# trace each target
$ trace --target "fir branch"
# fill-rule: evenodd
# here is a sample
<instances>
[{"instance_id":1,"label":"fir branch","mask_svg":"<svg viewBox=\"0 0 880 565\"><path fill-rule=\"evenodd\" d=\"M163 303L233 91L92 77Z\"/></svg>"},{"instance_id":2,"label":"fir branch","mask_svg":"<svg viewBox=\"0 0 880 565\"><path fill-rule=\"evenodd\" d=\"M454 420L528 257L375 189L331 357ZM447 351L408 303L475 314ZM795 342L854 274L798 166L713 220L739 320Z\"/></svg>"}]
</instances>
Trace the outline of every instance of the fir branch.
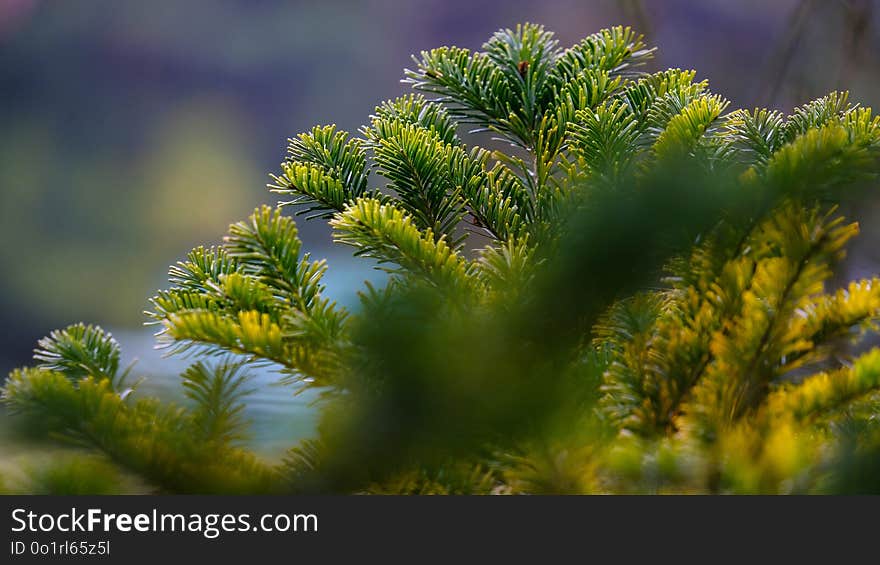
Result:
<instances>
[{"instance_id":1,"label":"fir branch","mask_svg":"<svg viewBox=\"0 0 880 565\"><path fill-rule=\"evenodd\" d=\"M360 199L331 221L334 231L334 241L356 247L355 255L377 258L381 263L394 263L407 272L421 277L443 288L466 288L471 286L469 274L470 268L465 260L447 244L444 237L435 240L430 229L423 233L417 228L413 219L400 209L373 199Z\"/></svg>"}]
</instances>

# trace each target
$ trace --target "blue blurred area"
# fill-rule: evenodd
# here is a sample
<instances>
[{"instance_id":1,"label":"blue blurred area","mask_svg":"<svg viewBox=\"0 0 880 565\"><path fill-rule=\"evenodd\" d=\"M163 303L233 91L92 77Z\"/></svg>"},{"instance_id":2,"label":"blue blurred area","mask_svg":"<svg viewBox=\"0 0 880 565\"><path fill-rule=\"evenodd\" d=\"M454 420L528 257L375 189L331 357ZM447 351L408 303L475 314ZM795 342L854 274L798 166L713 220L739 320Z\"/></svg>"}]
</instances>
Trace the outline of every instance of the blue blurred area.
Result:
<instances>
[{"instance_id":1,"label":"blue blurred area","mask_svg":"<svg viewBox=\"0 0 880 565\"><path fill-rule=\"evenodd\" d=\"M140 326L147 297L164 285L166 268L194 245L217 243L229 223L246 216L257 204L275 201L264 185L283 157L285 139L318 123L333 123L352 131L360 126L377 103L404 91L399 80L413 53L447 43L477 49L494 30L526 20L539 22L556 31L562 44L569 44L602 27L622 23L641 28L660 49L654 67L693 67L736 106L764 104L787 108L844 84L853 91L853 97L868 104L879 101L878 12L873 2L811 2L809 14L799 17L801 1L701 1L461 0L291 2L276 0L76 0L0 0L0 327L7 329L0 345L0 374L28 362L34 341L55 327L82 320L132 332L122 345L142 349ZM300 222L305 246L316 258L331 254L331 273L357 289L370 271L352 261L345 250L332 250L325 225ZM767 91L779 79L776 92Z\"/></svg>"}]
</instances>

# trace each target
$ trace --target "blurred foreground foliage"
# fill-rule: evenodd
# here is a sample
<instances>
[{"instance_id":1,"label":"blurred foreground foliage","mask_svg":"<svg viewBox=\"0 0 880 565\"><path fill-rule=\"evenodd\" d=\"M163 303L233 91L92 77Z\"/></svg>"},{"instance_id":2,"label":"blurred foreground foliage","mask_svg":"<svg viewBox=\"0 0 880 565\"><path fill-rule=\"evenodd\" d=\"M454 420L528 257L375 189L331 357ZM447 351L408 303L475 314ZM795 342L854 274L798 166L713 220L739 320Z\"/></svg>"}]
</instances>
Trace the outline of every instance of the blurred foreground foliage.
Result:
<instances>
[{"instance_id":1,"label":"blurred foreground foliage","mask_svg":"<svg viewBox=\"0 0 880 565\"><path fill-rule=\"evenodd\" d=\"M95 326L75 325L41 340L33 366L12 372L2 395L8 407L36 420L53 437L93 449L162 492L525 493L795 493L880 492L880 394L880 350L857 346L880 316L880 280L857 280L835 290L832 277L858 227L841 216L838 204L857 202L880 169L880 119L836 92L798 108L789 117L768 109L734 110L691 71L673 69L646 75L639 68L654 54L630 28L605 29L564 50L544 28L529 24L497 32L479 53L449 46L421 53L405 76L417 93L381 104L357 136L323 125L290 140L288 156L269 188L287 199L231 226L221 246L195 249L170 271L170 287L154 296L150 313L161 346L196 359L182 377L188 408L139 397L111 336ZM319 434L293 447L281 465L259 460L243 446L249 365L273 364L291 386L321 390ZM365 288L360 309L350 313L324 296L321 278L327 266L303 253L294 220L281 212L287 205L310 218L329 220L336 240L392 273L385 288ZM465 146L458 133L464 125L504 141L504 151ZM79 467L65 467L65 482Z\"/></svg>"}]
</instances>

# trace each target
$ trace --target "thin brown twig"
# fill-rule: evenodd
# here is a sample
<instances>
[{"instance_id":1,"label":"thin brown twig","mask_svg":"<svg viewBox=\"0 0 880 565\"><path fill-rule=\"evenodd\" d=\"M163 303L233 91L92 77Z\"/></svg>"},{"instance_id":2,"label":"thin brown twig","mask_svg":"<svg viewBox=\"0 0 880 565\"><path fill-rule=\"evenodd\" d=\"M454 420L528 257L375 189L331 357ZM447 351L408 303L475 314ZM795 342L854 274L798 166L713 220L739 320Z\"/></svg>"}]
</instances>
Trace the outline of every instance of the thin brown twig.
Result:
<instances>
[{"instance_id":1,"label":"thin brown twig","mask_svg":"<svg viewBox=\"0 0 880 565\"><path fill-rule=\"evenodd\" d=\"M801 0L795 8L789 18L789 24L785 38L779 45L774 56L770 60L767 74L768 80L761 83L769 86L761 98L766 106L770 107L775 102L782 84L795 53L796 49L809 15L812 10L813 0Z\"/></svg>"},{"instance_id":2,"label":"thin brown twig","mask_svg":"<svg viewBox=\"0 0 880 565\"><path fill-rule=\"evenodd\" d=\"M644 35L645 38L649 44L652 33L652 28L650 19L641 0L620 0L621 5L626 18L632 20L633 27L635 27L640 34Z\"/></svg>"},{"instance_id":3,"label":"thin brown twig","mask_svg":"<svg viewBox=\"0 0 880 565\"><path fill-rule=\"evenodd\" d=\"M865 41L869 34L873 13L873 0L850 0L844 3L845 9L845 27L844 31L842 61L838 69L837 86L842 91L850 82L855 69L861 61L864 50Z\"/></svg>"}]
</instances>

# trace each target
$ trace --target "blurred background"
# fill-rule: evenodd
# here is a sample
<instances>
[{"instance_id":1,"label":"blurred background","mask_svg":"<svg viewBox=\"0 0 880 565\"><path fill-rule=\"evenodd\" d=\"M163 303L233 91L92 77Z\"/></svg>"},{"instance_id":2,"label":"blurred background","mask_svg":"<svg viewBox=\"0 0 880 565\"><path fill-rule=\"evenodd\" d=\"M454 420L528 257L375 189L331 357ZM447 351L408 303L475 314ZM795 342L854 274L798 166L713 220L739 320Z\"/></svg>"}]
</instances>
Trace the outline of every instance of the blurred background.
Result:
<instances>
[{"instance_id":1,"label":"blurred background","mask_svg":"<svg viewBox=\"0 0 880 565\"><path fill-rule=\"evenodd\" d=\"M251 0L0 0L0 329L0 375L28 362L35 341L52 329L82 320L110 328L121 341L127 359L141 358L136 373L151 375L157 391L181 362L158 366L149 331L142 327L148 297L164 285L167 268L195 245L216 243L230 223L246 216L255 206L276 201L264 186L282 159L287 138L318 123L333 123L350 131L359 128L378 102L404 92L399 80L413 53L447 44L477 49L496 29L527 21L543 23L566 45L610 24L632 25L660 48L652 68L693 68L736 107L769 106L786 110L839 87L850 89L853 101L880 107L880 3L876 0L670 0L666 1L504 0L317 1ZM301 224L306 249L330 262L327 284L332 295L347 303L372 271L350 260L348 250L332 248L326 228L318 223ZM269 429L289 445L291 428L307 430L310 422L304 399L282 400L270 390L262 410L286 415L284 426L255 412L268 450L275 449ZM876 269L880 232L862 217L864 230L856 270ZM300 403L301 417L293 423L285 402Z\"/></svg>"}]
</instances>

